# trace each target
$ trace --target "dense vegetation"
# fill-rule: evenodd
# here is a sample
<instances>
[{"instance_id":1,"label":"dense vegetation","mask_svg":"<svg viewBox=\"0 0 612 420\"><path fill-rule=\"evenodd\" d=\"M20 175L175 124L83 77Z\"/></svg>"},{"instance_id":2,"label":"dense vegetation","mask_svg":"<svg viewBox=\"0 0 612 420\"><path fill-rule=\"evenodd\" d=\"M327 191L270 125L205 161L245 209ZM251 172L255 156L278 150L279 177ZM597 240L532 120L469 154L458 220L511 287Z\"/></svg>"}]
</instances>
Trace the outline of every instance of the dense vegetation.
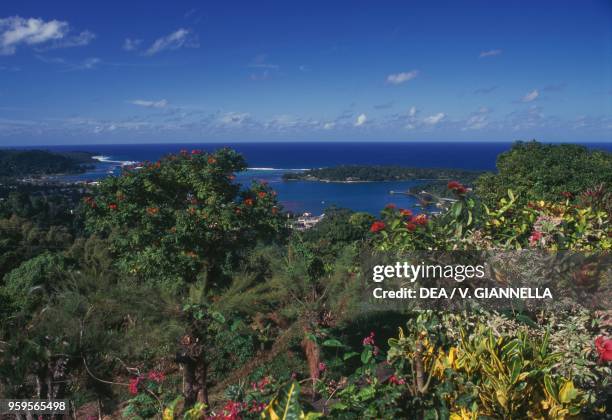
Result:
<instances>
[{"instance_id":1,"label":"dense vegetation","mask_svg":"<svg viewBox=\"0 0 612 420\"><path fill-rule=\"evenodd\" d=\"M342 165L340 166L307 170L307 171L287 173L283 175L283 180L329 181L327 182L354 182L377 181L423 180L443 180L460 179L464 182L473 182L482 172L454 169L432 168L422 168L395 166L361 165Z\"/></svg>"},{"instance_id":2,"label":"dense vegetation","mask_svg":"<svg viewBox=\"0 0 612 420\"><path fill-rule=\"evenodd\" d=\"M508 188L512 188L523 203L532 200L557 200L563 192L574 196L601 185L608 189L612 182L612 155L606 151L590 150L583 146L572 144L553 145L532 142L518 142L510 150L499 155L497 161L497 174L485 174L478 180L477 191L479 196L487 203L493 203L506 193Z\"/></svg>"},{"instance_id":3,"label":"dense vegetation","mask_svg":"<svg viewBox=\"0 0 612 420\"><path fill-rule=\"evenodd\" d=\"M0 224L0 395L15 398L70 398L77 418L210 418L223 419L328 417L341 419L450 418L454 420L485 418L601 418L609 414L612 403L612 354L609 270L584 264L571 280L588 292L603 289L601 312L583 302L566 302L565 306L508 311L368 310L364 307L362 261L380 253L398 258L414 250L563 250L598 252L611 250L609 184L591 172L578 170L585 154L556 145L549 151L567 164L566 178L554 180L554 190L544 174L548 160L515 162L512 170L526 174L526 168L540 175L543 193L531 191L502 164L497 175L483 178L493 188L486 200L457 181L446 182L446 190L457 200L441 215L414 214L413 209L384 208L379 217L332 208L315 228L302 232L286 230L286 219L273 191L266 185L237 186L233 175L247 167L242 157L227 148L214 152L184 151L138 169L126 168L121 176L108 179L92 190L84 190L76 208L71 198L58 202L60 218L49 213L43 197L40 206L24 192L3 202ZM518 143L508 155L520 154L526 145ZM610 155L602 153L594 162L609 163ZM79 191L66 190L68 198Z\"/></svg>"},{"instance_id":4,"label":"dense vegetation","mask_svg":"<svg viewBox=\"0 0 612 420\"><path fill-rule=\"evenodd\" d=\"M41 150L6 150L0 149L0 177L31 176L46 175L62 173L73 173L83 171L83 165L92 162L91 157L88 153L84 153L74 152L59 154Z\"/></svg>"}]
</instances>

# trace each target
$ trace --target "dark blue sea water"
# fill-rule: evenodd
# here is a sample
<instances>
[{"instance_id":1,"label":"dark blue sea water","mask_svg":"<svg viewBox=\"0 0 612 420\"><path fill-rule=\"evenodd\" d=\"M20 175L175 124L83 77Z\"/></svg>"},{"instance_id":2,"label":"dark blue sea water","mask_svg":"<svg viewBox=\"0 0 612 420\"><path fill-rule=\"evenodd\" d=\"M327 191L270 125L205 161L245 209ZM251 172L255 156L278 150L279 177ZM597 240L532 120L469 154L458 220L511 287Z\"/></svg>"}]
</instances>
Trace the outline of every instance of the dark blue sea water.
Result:
<instances>
[{"instance_id":1,"label":"dark blue sea water","mask_svg":"<svg viewBox=\"0 0 612 420\"><path fill-rule=\"evenodd\" d=\"M209 151L225 146L232 147L244 155L249 165L249 170L239 176L238 181L246 183L253 179L266 180L278 192L279 198L286 209L296 212L322 213L326 207L334 205L377 214L387 204L392 202L403 207L412 207L416 202L411 198L388 194L390 190L403 191L419 181L356 183L351 184L335 183L301 182L297 181L282 182L281 175L288 170L315 168L347 164L397 165L405 166L458 168L477 170L495 170L496 155L511 148L511 143L437 143L427 142L395 143L386 142L352 143L331 143L311 142L306 143L234 143L170 144L47 146L42 148L54 151L87 151L103 157L103 161L96 165L96 169L87 173L65 178L71 180L97 179L118 173L122 162L154 161L169 153L176 153L183 149L200 149ZM587 144L588 147L612 151L612 143Z\"/></svg>"}]
</instances>

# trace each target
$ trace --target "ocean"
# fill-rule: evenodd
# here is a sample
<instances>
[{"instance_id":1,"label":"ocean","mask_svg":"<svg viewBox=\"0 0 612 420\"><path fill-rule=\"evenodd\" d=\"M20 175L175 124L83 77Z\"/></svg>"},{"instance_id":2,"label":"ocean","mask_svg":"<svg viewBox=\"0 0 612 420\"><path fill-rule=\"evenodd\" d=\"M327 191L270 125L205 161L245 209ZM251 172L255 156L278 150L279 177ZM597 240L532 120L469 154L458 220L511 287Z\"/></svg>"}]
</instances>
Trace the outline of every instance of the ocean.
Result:
<instances>
[{"instance_id":1,"label":"ocean","mask_svg":"<svg viewBox=\"0 0 612 420\"><path fill-rule=\"evenodd\" d=\"M281 177L284 172L348 164L387 165L438 168L454 168L495 171L496 156L512 147L510 143L454 142L450 143L418 142L407 142L327 143L317 142L283 143L223 143L123 144L46 146L37 148L53 151L82 151L94 153L100 161L95 165L95 169L82 174L63 177L66 181L94 180L120 173L120 166L129 162L154 161L169 153L177 153L182 149L200 149L209 151L226 146L234 148L246 158L249 169L237 177L237 181L244 184L256 180L266 181L278 192L278 196L285 209L297 213L308 212L321 215L329 206L343 207L376 215L386 204L393 203L404 208L414 208L416 201L408 196L391 195L389 191L404 191L421 182L417 181L355 183L327 183L294 181L284 182ZM612 143L592 143L585 146L612 151Z\"/></svg>"}]
</instances>

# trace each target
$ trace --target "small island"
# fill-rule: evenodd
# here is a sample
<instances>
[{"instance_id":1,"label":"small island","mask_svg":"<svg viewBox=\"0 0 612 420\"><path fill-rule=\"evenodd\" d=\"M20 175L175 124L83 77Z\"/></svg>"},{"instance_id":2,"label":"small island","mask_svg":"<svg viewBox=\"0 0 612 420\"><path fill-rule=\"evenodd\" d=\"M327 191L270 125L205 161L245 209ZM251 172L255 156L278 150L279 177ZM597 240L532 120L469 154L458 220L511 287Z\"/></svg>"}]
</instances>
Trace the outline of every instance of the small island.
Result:
<instances>
[{"instance_id":1,"label":"small island","mask_svg":"<svg viewBox=\"0 0 612 420\"><path fill-rule=\"evenodd\" d=\"M299 172L290 172L283 174L283 181L305 181L328 182L341 182L345 183L360 182L379 182L392 181L425 180L435 181L444 180L459 179L465 181L473 180L484 173L481 171L473 171L461 169L435 168L425 168L394 166L370 165L342 165L340 166L312 169Z\"/></svg>"}]
</instances>

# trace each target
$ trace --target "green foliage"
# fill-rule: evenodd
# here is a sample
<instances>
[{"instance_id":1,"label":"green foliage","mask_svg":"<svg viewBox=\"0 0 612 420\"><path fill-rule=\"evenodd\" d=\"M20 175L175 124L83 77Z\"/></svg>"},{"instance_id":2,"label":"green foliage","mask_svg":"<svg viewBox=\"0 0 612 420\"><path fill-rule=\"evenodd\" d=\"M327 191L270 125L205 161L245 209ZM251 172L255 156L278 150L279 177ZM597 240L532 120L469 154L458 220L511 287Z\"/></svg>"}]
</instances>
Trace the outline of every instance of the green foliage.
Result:
<instances>
[{"instance_id":1,"label":"green foliage","mask_svg":"<svg viewBox=\"0 0 612 420\"><path fill-rule=\"evenodd\" d=\"M162 161L138 169L128 170L121 176L108 178L102 182L95 194L86 200L86 224L89 231L108 236L121 270L137 278L162 283L171 290L184 290L185 284L200 280L206 282L208 287L219 286L222 280L218 275L225 265L232 262L245 249L250 248L280 230L283 226L274 194L265 185L255 184L247 190L232 182L235 172L244 170L246 165L242 157L227 148L210 154L196 153L166 156Z\"/></svg>"},{"instance_id":2,"label":"green foliage","mask_svg":"<svg viewBox=\"0 0 612 420\"><path fill-rule=\"evenodd\" d=\"M49 301L50 297L59 290L64 287L63 280L65 278L66 272L70 270L72 264L66 258L59 254L53 254L45 252L25 262L13 270L4 277L4 285L3 293L11 301L13 306L24 312L34 311Z\"/></svg>"},{"instance_id":3,"label":"green foliage","mask_svg":"<svg viewBox=\"0 0 612 420\"><path fill-rule=\"evenodd\" d=\"M498 174L485 174L478 180L476 191L486 204L492 205L505 196L508 189L512 189L520 199L522 204L536 200L556 201L560 199L562 193L567 192L576 195L603 183L608 189L612 180L612 154L604 151L589 150L583 146L572 144L544 144L534 141L529 142L518 142L513 145L512 149L499 155L497 161Z\"/></svg>"},{"instance_id":4,"label":"green foliage","mask_svg":"<svg viewBox=\"0 0 612 420\"><path fill-rule=\"evenodd\" d=\"M385 251L403 252L413 250L501 249L543 248L557 250L607 250L612 246L612 242L608 234L610 218L606 210L588 205L574 204L569 200L553 202L540 201L523 204L512 190L508 190L506 195L496 205L489 207L483 204L471 194L456 194L457 201L441 214L430 217L424 214L416 216L404 215L403 211L395 208L387 208L382 211L380 229L376 228L373 240L376 248Z\"/></svg>"},{"instance_id":5,"label":"green foliage","mask_svg":"<svg viewBox=\"0 0 612 420\"><path fill-rule=\"evenodd\" d=\"M336 182L365 181L390 181L407 180L430 179L440 179L444 180L453 179L461 179L466 181L474 179L480 172L457 169L427 168L392 166L362 165L340 165L342 166L314 169L293 173L287 173L282 176L284 180L332 181Z\"/></svg>"},{"instance_id":6,"label":"green foliage","mask_svg":"<svg viewBox=\"0 0 612 420\"><path fill-rule=\"evenodd\" d=\"M8 219L0 219L0 284L2 284L2 278L9 272L24 262L48 250L52 252L60 251L68 247L72 241L72 236L66 228L61 226L39 227L34 223L27 219L15 216Z\"/></svg>"},{"instance_id":7,"label":"green foliage","mask_svg":"<svg viewBox=\"0 0 612 420\"><path fill-rule=\"evenodd\" d=\"M468 314L428 311L363 313L361 259L374 249L399 253L410 250L499 249L531 248L591 250L610 249L608 197L606 186L562 198L532 200L528 192L505 188L486 206L478 195L458 183L447 184L448 194L457 201L442 206L439 214L422 216L391 207L383 210L381 219L340 209L328 209L322 222L311 230L275 237L285 226L272 190L258 183L246 188L232 182L233 174L246 166L240 155L224 150L213 153L183 153L140 168L128 168L121 177L107 179L82 204L82 215L87 220L88 234L75 240L68 223L53 218L36 196L23 191L12 196L6 214L21 214L0 221L0 393L11 397L32 398L64 397L86 404L101 402L103 414L133 418L245 418L305 418L324 415L341 419L448 418L452 419L605 416L612 371L594 343L596 337L609 335L609 318L579 309L534 314L475 311ZM567 147L571 159L593 159ZM206 390L210 395L210 405L197 402ZM36 387L36 383L54 383L50 390Z\"/></svg>"},{"instance_id":8,"label":"green foliage","mask_svg":"<svg viewBox=\"0 0 612 420\"><path fill-rule=\"evenodd\" d=\"M53 153L41 150L0 150L0 177L13 177L29 175L44 175L61 173L76 172L82 171L81 163L85 160L90 160L88 155L74 153L66 155Z\"/></svg>"},{"instance_id":9,"label":"green foliage","mask_svg":"<svg viewBox=\"0 0 612 420\"><path fill-rule=\"evenodd\" d=\"M305 414L299 402L300 387L298 383L294 381L288 384L284 387L280 388L277 394L264 410L261 416L262 419L273 420L297 420L304 419L306 420L315 419L319 417L316 413L311 413Z\"/></svg>"}]
</instances>

